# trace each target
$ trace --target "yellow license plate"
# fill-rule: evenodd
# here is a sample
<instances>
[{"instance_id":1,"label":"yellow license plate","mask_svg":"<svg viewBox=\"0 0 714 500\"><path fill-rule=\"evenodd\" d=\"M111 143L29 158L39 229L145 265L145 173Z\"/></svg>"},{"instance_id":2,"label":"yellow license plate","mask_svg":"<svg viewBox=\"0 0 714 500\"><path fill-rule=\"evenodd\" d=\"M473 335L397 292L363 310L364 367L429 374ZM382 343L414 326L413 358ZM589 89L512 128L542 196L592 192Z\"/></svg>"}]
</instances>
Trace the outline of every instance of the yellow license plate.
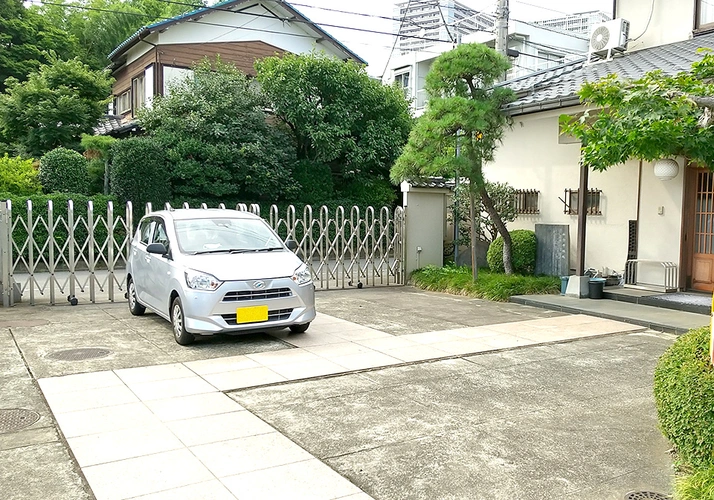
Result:
<instances>
[{"instance_id":1,"label":"yellow license plate","mask_svg":"<svg viewBox=\"0 0 714 500\"><path fill-rule=\"evenodd\" d=\"M251 307L236 308L236 320L237 324L260 322L268 321L268 306L253 306Z\"/></svg>"}]
</instances>

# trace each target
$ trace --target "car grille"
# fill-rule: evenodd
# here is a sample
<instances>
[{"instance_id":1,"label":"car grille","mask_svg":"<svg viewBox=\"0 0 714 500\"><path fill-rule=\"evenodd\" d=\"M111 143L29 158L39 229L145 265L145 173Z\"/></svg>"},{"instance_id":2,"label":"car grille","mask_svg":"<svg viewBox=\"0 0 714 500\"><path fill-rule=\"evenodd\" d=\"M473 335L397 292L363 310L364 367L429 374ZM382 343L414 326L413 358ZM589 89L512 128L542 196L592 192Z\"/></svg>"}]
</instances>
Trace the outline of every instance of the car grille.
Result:
<instances>
[{"instance_id":1,"label":"car grille","mask_svg":"<svg viewBox=\"0 0 714 500\"><path fill-rule=\"evenodd\" d=\"M277 298L288 297L292 295L291 289L286 287L287 288L279 288L263 290L233 291L227 292L223 298L223 302L228 302L252 300L260 300Z\"/></svg>"},{"instance_id":2,"label":"car grille","mask_svg":"<svg viewBox=\"0 0 714 500\"><path fill-rule=\"evenodd\" d=\"M267 322L280 321L289 319L290 315L292 314L293 308L289 308L287 309L282 309L270 311L268 313L268 318ZM223 314L222 317L228 325L237 325L236 314ZM240 323L243 324L251 324L249 323ZM258 322L261 323L267 323L265 322Z\"/></svg>"}]
</instances>

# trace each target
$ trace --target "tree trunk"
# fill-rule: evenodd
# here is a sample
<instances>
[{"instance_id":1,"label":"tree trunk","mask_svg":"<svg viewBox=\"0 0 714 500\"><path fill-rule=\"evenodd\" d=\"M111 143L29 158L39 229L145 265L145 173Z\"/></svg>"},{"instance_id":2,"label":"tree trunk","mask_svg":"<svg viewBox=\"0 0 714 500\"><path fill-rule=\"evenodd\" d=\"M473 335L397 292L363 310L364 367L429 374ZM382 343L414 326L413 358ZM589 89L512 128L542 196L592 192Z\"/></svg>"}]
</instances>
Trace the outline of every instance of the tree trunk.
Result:
<instances>
[{"instance_id":1,"label":"tree trunk","mask_svg":"<svg viewBox=\"0 0 714 500\"><path fill-rule=\"evenodd\" d=\"M478 233L476 228L475 205L475 196L473 183L469 185L469 210L471 225L470 223L472 263L472 275L474 283L478 277L477 247Z\"/></svg>"},{"instance_id":2,"label":"tree trunk","mask_svg":"<svg viewBox=\"0 0 714 500\"><path fill-rule=\"evenodd\" d=\"M504 269L506 274L513 274L512 255L512 243L511 236L494 206L493 202L488 193L485 184L479 187L479 193L481 197L481 200L486 210L502 238L504 243L503 254Z\"/></svg>"}]
</instances>

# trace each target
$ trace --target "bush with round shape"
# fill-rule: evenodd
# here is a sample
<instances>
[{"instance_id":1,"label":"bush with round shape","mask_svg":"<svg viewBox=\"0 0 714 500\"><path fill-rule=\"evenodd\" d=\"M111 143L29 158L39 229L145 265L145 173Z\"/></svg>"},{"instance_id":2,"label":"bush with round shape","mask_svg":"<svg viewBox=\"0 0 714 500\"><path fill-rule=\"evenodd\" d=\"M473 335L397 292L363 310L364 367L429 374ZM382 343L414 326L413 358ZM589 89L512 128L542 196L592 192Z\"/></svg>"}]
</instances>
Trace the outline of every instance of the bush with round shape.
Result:
<instances>
[{"instance_id":1,"label":"bush with round shape","mask_svg":"<svg viewBox=\"0 0 714 500\"><path fill-rule=\"evenodd\" d=\"M526 275L531 275L535 273L536 251L537 243L535 233L529 230L515 230L510 232L512 240L512 261L514 273ZM487 252L487 260L490 270L494 272L504 272L503 255L503 238L500 236L491 243Z\"/></svg>"},{"instance_id":2,"label":"bush with round shape","mask_svg":"<svg viewBox=\"0 0 714 500\"><path fill-rule=\"evenodd\" d=\"M38 177L43 189L47 193L68 193L87 194L89 187L89 175L87 169L87 160L79 153L75 151L60 147L46 153L40 160L40 167Z\"/></svg>"},{"instance_id":3,"label":"bush with round shape","mask_svg":"<svg viewBox=\"0 0 714 500\"><path fill-rule=\"evenodd\" d=\"M706 467L714 464L714 374L714 370L709 359L710 330L706 327L693 330L678 338L660 358L655 369L654 380L654 395L660 428L665 437L673 444L682 460L694 467Z\"/></svg>"}]
</instances>

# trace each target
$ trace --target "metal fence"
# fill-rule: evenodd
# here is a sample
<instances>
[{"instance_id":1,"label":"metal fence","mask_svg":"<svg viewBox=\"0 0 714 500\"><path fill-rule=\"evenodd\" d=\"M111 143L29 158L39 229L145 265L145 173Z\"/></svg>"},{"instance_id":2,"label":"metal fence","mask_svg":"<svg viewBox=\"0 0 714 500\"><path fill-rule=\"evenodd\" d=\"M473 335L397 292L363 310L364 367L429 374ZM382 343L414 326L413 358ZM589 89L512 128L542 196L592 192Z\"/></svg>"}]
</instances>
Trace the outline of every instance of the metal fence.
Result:
<instances>
[{"instance_id":1,"label":"metal fence","mask_svg":"<svg viewBox=\"0 0 714 500\"><path fill-rule=\"evenodd\" d=\"M75 298L81 301L98 302L123 300L126 282L125 271L130 239L134 231L134 208L130 202L117 211L111 201L104 207L96 207L91 200L84 206L75 206L71 200L66 206L55 207L50 200L44 207L35 207L29 199L25 207L14 207L10 201L0 201L0 292L4 308L23 301L54 304ZM389 208L360 210L356 207L346 210L342 207L332 210L324 206L315 211L307 205L300 216L292 205L282 214L277 206L272 206L266 219L282 238L295 240L298 245L297 253L311 268L316 287L322 289L373 286L403 285L405 280L403 239L405 215L401 207L393 211ZM261 214L259 205L238 204L235 209ZM152 204L146 204L144 214L152 211ZM172 208L167 203L163 208Z\"/></svg>"}]
</instances>

